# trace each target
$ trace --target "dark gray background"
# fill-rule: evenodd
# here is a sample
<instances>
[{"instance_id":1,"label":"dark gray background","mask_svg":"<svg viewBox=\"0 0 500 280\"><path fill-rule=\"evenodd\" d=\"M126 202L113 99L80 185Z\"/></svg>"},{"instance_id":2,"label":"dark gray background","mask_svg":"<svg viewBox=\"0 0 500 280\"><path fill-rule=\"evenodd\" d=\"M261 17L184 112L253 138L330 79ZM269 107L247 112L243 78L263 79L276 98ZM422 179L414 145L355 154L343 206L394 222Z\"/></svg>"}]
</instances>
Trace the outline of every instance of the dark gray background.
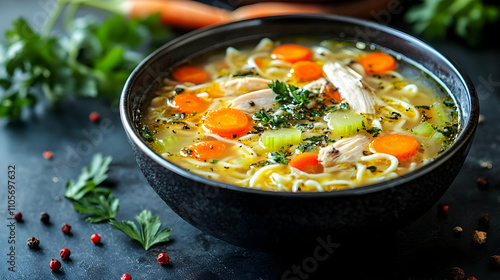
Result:
<instances>
[{"instance_id":1,"label":"dark gray background","mask_svg":"<svg viewBox=\"0 0 500 280\"><path fill-rule=\"evenodd\" d=\"M281 279L284 273L313 256L313 248L306 252L293 252L284 254L271 254L238 248L200 232L176 216L150 188L136 164L120 122L116 107L101 100L81 100L67 99L56 112L39 107L29 122L12 124L0 120L0 221L0 276L4 279L117 279L124 273L130 273L136 279ZM499 177L500 127L498 115L500 104L500 52L497 45L485 43L478 48L469 48L460 40L453 38L431 44L462 66L476 86L484 120L479 126L470 154L460 174L439 203L449 203L450 209L447 218L439 218L435 207L409 226L399 231L380 238L361 240L351 244L343 244L313 271L295 278L290 277L286 279L328 279L443 279L451 267L458 266L465 270L467 277L474 276L479 280L500 278L500 272L488 267L488 256L500 253L500 192ZM120 199L120 209L116 220L130 220L143 209L148 209L159 216L164 225L172 228L172 242L157 245L146 251L137 243L105 223L89 224L72 207L70 202L63 198L65 182L77 178L82 167L88 164L92 155L98 152L113 156L109 178L115 196ZM9 235L7 227L7 165L16 165L16 209L23 213L24 221L16 226L16 273L7 271L7 239ZM7 29L14 18L23 15L37 30L47 15L45 8L49 0L31 1L3 1L0 5L0 31ZM472 232L477 228L477 218L483 213L490 213L491 221L487 242L479 247L471 243ZM68 247L72 253L70 261L62 261L62 272L53 274L49 268L50 258L59 258L59 249ZM156 257L161 251L170 254L171 265L162 268L156 261ZM25 244L26 238L37 236L41 241L40 250L30 250ZM99 111L102 120L99 125L88 122L88 114L93 111ZM52 224L46 227L38 220L41 211L50 213ZM476 181L479 176L488 179L489 189L481 191L477 188ZM103 246L96 246L89 241L92 233L100 233ZM64 235L60 230L60 224L65 222L72 225L72 235ZM464 228L462 238L453 238L452 228L458 225ZM390 21L391 25L409 31L395 15ZM44 150L54 151L54 160L48 161L41 156ZM490 168L481 166L481 163L491 163Z\"/></svg>"}]
</instances>

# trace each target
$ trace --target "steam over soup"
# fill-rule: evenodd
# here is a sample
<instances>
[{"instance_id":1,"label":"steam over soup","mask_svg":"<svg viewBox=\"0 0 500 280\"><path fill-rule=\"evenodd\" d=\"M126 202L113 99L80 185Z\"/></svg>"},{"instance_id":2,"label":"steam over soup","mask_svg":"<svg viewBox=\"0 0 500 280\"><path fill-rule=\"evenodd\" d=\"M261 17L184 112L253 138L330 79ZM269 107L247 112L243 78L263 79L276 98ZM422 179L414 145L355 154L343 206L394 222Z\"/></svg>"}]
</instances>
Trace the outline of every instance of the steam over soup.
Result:
<instances>
[{"instance_id":1,"label":"steam over soup","mask_svg":"<svg viewBox=\"0 0 500 280\"><path fill-rule=\"evenodd\" d=\"M162 86L156 90L141 114L140 124L142 136L159 155L193 173L226 183L257 189L294 192L305 191L329 191L355 187L393 178L419 167L434 159L454 141L458 128L458 114L453 100L438 84L415 67L397 57L361 43L353 44L328 40L324 41L301 40L306 43L282 43L263 38L257 45L250 48L227 48L225 53L211 55L174 68Z\"/></svg>"}]
</instances>

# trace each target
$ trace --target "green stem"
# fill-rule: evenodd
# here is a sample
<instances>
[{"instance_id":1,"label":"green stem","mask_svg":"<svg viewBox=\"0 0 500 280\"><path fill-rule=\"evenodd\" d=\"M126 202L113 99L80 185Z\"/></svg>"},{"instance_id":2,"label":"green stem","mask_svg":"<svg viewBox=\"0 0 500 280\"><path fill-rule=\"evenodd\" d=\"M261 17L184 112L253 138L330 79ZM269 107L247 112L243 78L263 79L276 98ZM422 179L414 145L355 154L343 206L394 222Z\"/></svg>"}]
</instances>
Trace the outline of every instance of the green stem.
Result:
<instances>
[{"instance_id":1,"label":"green stem","mask_svg":"<svg viewBox=\"0 0 500 280\"><path fill-rule=\"evenodd\" d=\"M68 0L57 0L57 4L45 23L41 32L41 37L43 38L47 38L50 34L50 33L56 22L63 10L65 5L66 5Z\"/></svg>"},{"instance_id":2,"label":"green stem","mask_svg":"<svg viewBox=\"0 0 500 280\"><path fill-rule=\"evenodd\" d=\"M68 32L70 30L73 28L73 24L75 16L76 13L79 7L79 4L71 3L70 3L65 12L63 18L64 26Z\"/></svg>"},{"instance_id":3,"label":"green stem","mask_svg":"<svg viewBox=\"0 0 500 280\"><path fill-rule=\"evenodd\" d=\"M68 0L75 4L79 4L88 6L115 13L118 14L124 14L125 12L125 8L124 3L127 1L117 0Z\"/></svg>"}]
</instances>

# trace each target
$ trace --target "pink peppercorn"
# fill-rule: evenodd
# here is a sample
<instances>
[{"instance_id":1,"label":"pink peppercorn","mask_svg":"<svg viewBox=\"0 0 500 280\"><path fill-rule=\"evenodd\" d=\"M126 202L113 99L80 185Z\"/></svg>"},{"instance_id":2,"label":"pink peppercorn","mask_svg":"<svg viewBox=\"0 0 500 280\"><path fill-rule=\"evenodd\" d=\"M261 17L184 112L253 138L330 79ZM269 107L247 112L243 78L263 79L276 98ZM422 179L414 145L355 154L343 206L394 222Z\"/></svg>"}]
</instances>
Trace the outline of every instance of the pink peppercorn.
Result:
<instances>
[{"instance_id":1,"label":"pink peppercorn","mask_svg":"<svg viewBox=\"0 0 500 280\"><path fill-rule=\"evenodd\" d=\"M59 271L59 270L61 267L61 263L56 259L51 259L49 266L52 271Z\"/></svg>"},{"instance_id":2,"label":"pink peppercorn","mask_svg":"<svg viewBox=\"0 0 500 280\"><path fill-rule=\"evenodd\" d=\"M13 216L13 217L16 221L21 222L23 217L21 212L16 212Z\"/></svg>"},{"instance_id":3,"label":"pink peppercorn","mask_svg":"<svg viewBox=\"0 0 500 280\"><path fill-rule=\"evenodd\" d=\"M169 263L169 257L168 255L164 253L160 253L157 258L157 260L160 264L165 265Z\"/></svg>"},{"instance_id":4,"label":"pink peppercorn","mask_svg":"<svg viewBox=\"0 0 500 280\"><path fill-rule=\"evenodd\" d=\"M53 158L53 153L50 151L44 151L42 154L45 159L49 160Z\"/></svg>"},{"instance_id":5,"label":"pink peppercorn","mask_svg":"<svg viewBox=\"0 0 500 280\"><path fill-rule=\"evenodd\" d=\"M62 259L66 259L69 258L71 253L69 249L65 248L64 248L60 250L60 256Z\"/></svg>"},{"instance_id":6,"label":"pink peppercorn","mask_svg":"<svg viewBox=\"0 0 500 280\"><path fill-rule=\"evenodd\" d=\"M89 118L92 123L96 123L98 122L100 118L99 113L95 112L91 112L89 116Z\"/></svg>"},{"instance_id":7,"label":"pink peppercorn","mask_svg":"<svg viewBox=\"0 0 500 280\"><path fill-rule=\"evenodd\" d=\"M121 276L121 280L132 280L132 278L130 274L124 274Z\"/></svg>"},{"instance_id":8,"label":"pink peppercorn","mask_svg":"<svg viewBox=\"0 0 500 280\"><path fill-rule=\"evenodd\" d=\"M94 244L98 244L100 242L101 238L98 234L94 234L91 236L91 240Z\"/></svg>"},{"instance_id":9,"label":"pink peppercorn","mask_svg":"<svg viewBox=\"0 0 500 280\"><path fill-rule=\"evenodd\" d=\"M65 223L63 223L61 227L62 232L65 233L69 233L71 229L71 226L69 224Z\"/></svg>"}]
</instances>

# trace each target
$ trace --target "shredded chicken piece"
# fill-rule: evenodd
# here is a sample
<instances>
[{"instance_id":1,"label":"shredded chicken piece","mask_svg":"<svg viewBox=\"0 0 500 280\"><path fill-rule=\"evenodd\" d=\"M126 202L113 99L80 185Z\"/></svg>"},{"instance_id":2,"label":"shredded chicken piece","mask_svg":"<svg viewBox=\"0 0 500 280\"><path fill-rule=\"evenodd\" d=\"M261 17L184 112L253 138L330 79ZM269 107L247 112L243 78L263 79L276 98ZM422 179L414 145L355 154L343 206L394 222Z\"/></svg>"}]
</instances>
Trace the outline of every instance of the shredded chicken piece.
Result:
<instances>
[{"instance_id":1,"label":"shredded chicken piece","mask_svg":"<svg viewBox=\"0 0 500 280\"><path fill-rule=\"evenodd\" d=\"M326 147L320 149L318 159L325 168L326 172L336 171L346 169L351 167L363 156L363 152L366 146L369 144L370 140L367 136L361 135L357 135L352 137L346 138L335 142Z\"/></svg>"},{"instance_id":2,"label":"shredded chicken piece","mask_svg":"<svg viewBox=\"0 0 500 280\"><path fill-rule=\"evenodd\" d=\"M270 89L262 89L245 94L238 97L231 101L230 107L238 109L243 111L248 114L252 114L259 111L262 107L264 109L271 108L275 102L276 94Z\"/></svg>"},{"instance_id":3,"label":"shredded chicken piece","mask_svg":"<svg viewBox=\"0 0 500 280\"><path fill-rule=\"evenodd\" d=\"M362 81L361 78L356 77L348 71L340 64L337 62L333 63L329 62L324 65L323 69L328 78L333 85L338 88L341 95L348 103L353 111L359 114L375 114L375 101L372 93Z\"/></svg>"},{"instance_id":4,"label":"shredded chicken piece","mask_svg":"<svg viewBox=\"0 0 500 280\"><path fill-rule=\"evenodd\" d=\"M303 88L309 91L319 93L324 92L324 88L325 88L328 82L325 78L320 78L307 84L303 86Z\"/></svg>"},{"instance_id":5,"label":"shredded chicken piece","mask_svg":"<svg viewBox=\"0 0 500 280\"><path fill-rule=\"evenodd\" d=\"M239 78L233 79L221 84L220 89L225 92L225 96L229 96L238 95L258 90L266 89L270 88L267 86L273 82L267 79L260 78L254 77L246 77L244 78Z\"/></svg>"}]
</instances>

